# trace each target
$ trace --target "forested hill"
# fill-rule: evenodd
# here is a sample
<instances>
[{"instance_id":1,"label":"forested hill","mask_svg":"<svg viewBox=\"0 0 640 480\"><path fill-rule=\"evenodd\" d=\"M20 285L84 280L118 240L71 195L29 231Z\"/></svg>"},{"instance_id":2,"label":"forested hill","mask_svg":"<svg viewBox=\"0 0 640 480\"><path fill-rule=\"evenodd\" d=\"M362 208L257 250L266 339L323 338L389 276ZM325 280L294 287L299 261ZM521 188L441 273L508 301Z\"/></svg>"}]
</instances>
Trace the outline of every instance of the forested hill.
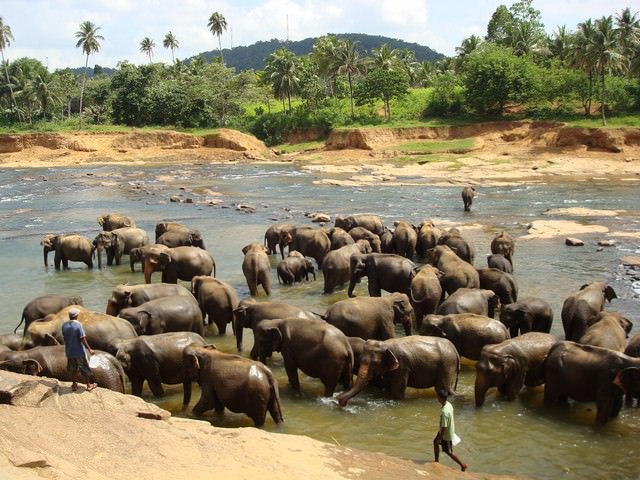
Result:
<instances>
[{"instance_id":1,"label":"forested hill","mask_svg":"<svg viewBox=\"0 0 640 480\"><path fill-rule=\"evenodd\" d=\"M285 48L299 56L311 53L318 37L296 41L285 41L274 39L267 41L260 41L249 46L239 46L232 49L222 48L225 65L229 67L234 67L238 72L246 69L263 70L265 58L278 49ZM417 61L436 61L444 58L445 56L425 46L414 43L409 43L402 40L381 36L362 34L329 34L341 38L347 38L359 42L359 46L367 55L375 48L379 48L386 43L390 49L408 49L414 51ZM200 54L208 61L219 55L219 51L216 49ZM197 56L184 60L187 64Z\"/></svg>"}]
</instances>

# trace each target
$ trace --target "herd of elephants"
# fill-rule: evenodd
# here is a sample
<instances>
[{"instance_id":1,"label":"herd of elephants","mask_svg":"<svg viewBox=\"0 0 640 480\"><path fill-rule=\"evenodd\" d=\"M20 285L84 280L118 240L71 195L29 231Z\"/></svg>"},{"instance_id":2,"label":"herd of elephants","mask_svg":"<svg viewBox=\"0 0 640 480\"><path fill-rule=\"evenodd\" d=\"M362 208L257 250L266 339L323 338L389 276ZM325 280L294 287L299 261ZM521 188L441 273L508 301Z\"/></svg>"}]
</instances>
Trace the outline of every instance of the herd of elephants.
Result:
<instances>
[{"instance_id":1,"label":"herd of elephants","mask_svg":"<svg viewBox=\"0 0 640 480\"><path fill-rule=\"evenodd\" d=\"M475 361L475 405L482 407L488 390L496 387L504 400L514 400L523 388L544 385L544 403L550 405L568 401L596 402L596 422L602 425L640 397L640 334L628 339L632 323L621 314L603 309L617 294L603 281L586 284L565 299L560 313L565 336L563 341L550 334L554 314L545 299L519 296L514 266L514 239L505 231L494 235L486 267L476 268L473 247L457 229L442 230L426 219L417 226L401 219L386 227L378 215L337 216L329 226L273 224L265 231L264 240L244 246L242 268L251 296L240 300L234 287L216 277L216 265L199 232L176 222L158 222L153 243L128 215L113 213L97 218L103 230L93 239L77 234L46 235L42 242L45 266L52 251L56 269L67 269L69 262L83 262L91 269L96 256L100 269L104 250L108 265L120 264L124 255L128 255L132 272L140 262L146 283L116 286L107 300L106 313L84 309L81 298L51 294L32 299L23 310L24 332L0 336L0 368L22 373L47 376L69 381L61 330L71 308L78 308L89 343L96 352L91 371L99 386L125 393L129 379L132 394L141 396L145 380L154 396L163 396L163 384L183 384L183 408L191 404L192 382L200 384L201 397L192 409L196 415L209 410L244 413L262 427L268 411L276 424L284 421L277 380L266 365L275 351L280 353L291 389L300 391L298 370L322 382L325 396L331 397L340 384L343 390L334 398L342 407L366 388L383 388L389 398L401 400L407 387L444 389L453 395L457 387L462 357ZM274 276L283 284L316 280L316 270L322 270L325 294L347 287L348 298L332 303L324 313L311 312L284 302L268 301ZM218 336L225 334L230 323L239 353L243 349L243 329L252 329L254 340L249 357L219 351L203 338L207 324L216 327ZM354 296L354 287L366 276L369 296ZM466 211L471 207L473 192L462 193ZM162 283L151 283L154 272L160 272ZM269 258L279 254L275 273ZM177 283L190 281L191 289Z\"/></svg>"}]
</instances>

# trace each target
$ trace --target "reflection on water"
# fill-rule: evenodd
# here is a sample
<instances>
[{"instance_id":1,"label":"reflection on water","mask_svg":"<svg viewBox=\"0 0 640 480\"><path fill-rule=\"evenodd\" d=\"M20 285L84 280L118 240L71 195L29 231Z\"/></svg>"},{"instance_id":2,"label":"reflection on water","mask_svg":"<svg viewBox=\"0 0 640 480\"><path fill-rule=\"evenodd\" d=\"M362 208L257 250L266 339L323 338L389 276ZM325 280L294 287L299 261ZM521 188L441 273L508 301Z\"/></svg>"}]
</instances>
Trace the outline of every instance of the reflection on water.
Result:
<instances>
[{"instance_id":1,"label":"reflection on water","mask_svg":"<svg viewBox=\"0 0 640 480\"><path fill-rule=\"evenodd\" d=\"M437 187L415 184L417 179L398 179L408 185L349 188L313 184L320 178L317 173L305 173L292 166L238 165L151 166L126 168L102 167L0 171L0 241L5 284L0 293L0 331L9 333L18 322L23 306L32 298L47 293L81 294L88 308L104 311L110 290L118 283L143 283L142 272L130 273L128 264L88 272L82 264L73 264L70 271L60 272L44 267L39 242L44 233L74 231L93 237L98 232L97 216L110 212L129 213L152 237L156 221L178 220L200 230L217 263L218 277L234 285L241 298L249 294L241 269L243 245L260 240L272 222L310 223L304 213L323 212L330 214L379 213L387 224L403 217L416 223L427 217L442 225L483 225L463 232L476 248L476 266L483 266L493 233L504 228L517 238L526 233L526 226L549 208L578 207L626 211L615 217L573 219L580 222L607 225L611 231L637 232L640 226L640 200L635 182L612 184L592 182L542 184L480 188L471 213L463 213L459 187ZM541 387L524 392L515 402L503 402L491 391L483 408L476 409L473 401L474 363L464 361L454 405L458 432L463 440L457 450L473 470L541 478L636 478L639 472L640 409L623 409L619 418L600 428L593 427L594 404L574 404L565 408L543 408ZM322 384L301 374L302 394L290 391L279 354L269 363L280 383L285 423L276 427L268 416L265 429L276 432L308 435L319 440L386 453L406 458L431 460L432 440L437 428L439 406L432 390L408 390L405 401L389 401L383 393L372 389L352 399L347 408L339 408L333 399L321 398ZM620 266L620 256L640 254L639 241L620 237L615 247L598 251L596 242L602 235L581 235L586 247L566 248L562 239L517 242L515 263L521 296L539 296L548 300L556 313L552 334L563 335L559 315L563 299L582 284L595 280L609 281L620 297L611 306L638 324L639 273ZM321 271L316 281L290 286L278 286L274 270L272 300L284 301L320 313L333 303L346 297L345 289L324 296ZM165 397L156 401L146 389L145 397L178 415L190 415L181 411L182 387L169 386ZM203 416L215 425L225 427L251 426L249 418L228 412ZM234 352L235 346L231 336L208 338L223 351ZM172 194L194 199L194 204L168 202ZM251 214L236 210L237 204L250 204L257 209ZM250 332L245 333L245 356L253 341ZM357 295L366 295L366 282L356 288ZM220 206L207 205L208 200L223 200ZM279 258L270 259L275 270Z\"/></svg>"}]
</instances>

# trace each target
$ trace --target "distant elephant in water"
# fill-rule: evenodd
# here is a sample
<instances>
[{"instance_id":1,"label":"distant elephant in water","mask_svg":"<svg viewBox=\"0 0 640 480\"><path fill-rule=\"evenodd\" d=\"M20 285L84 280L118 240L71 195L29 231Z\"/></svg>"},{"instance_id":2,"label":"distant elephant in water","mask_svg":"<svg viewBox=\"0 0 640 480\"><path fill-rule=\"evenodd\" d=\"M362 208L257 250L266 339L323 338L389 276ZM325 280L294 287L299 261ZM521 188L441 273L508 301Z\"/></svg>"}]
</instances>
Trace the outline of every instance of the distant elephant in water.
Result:
<instances>
[{"instance_id":1,"label":"distant elephant in water","mask_svg":"<svg viewBox=\"0 0 640 480\"><path fill-rule=\"evenodd\" d=\"M388 292L399 292L409 295L411 282L415 274L415 265L411 260L396 254L367 253L369 254L354 254L350 257L351 271L351 278L348 289L348 296L353 297L353 292L356 285L364 276L368 277L368 289L369 295L377 297L381 296L382 289Z\"/></svg>"},{"instance_id":2,"label":"distant elephant in water","mask_svg":"<svg viewBox=\"0 0 640 480\"><path fill-rule=\"evenodd\" d=\"M407 221L401 220L396 222L395 223L395 229L392 237L392 241L394 249L394 253L405 257L409 259L413 258L416 248L418 239L418 235L415 227Z\"/></svg>"},{"instance_id":3,"label":"distant elephant in water","mask_svg":"<svg viewBox=\"0 0 640 480\"><path fill-rule=\"evenodd\" d=\"M500 254L491 254L487 256L487 264L488 268L495 268L503 271L510 274L513 273L513 267L511 263L504 255Z\"/></svg>"},{"instance_id":4,"label":"distant elephant in water","mask_svg":"<svg viewBox=\"0 0 640 480\"><path fill-rule=\"evenodd\" d=\"M48 267L48 252L55 251L54 261L55 269L59 271L61 263L65 270L69 268L68 263L70 261L82 262L86 264L89 269L93 268L93 256L95 249L90 239L82 235L76 234L61 234L57 235L46 235L40 243L43 247L44 263Z\"/></svg>"},{"instance_id":5,"label":"distant elephant in water","mask_svg":"<svg viewBox=\"0 0 640 480\"><path fill-rule=\"evenodd\" d=\"M231 322L233 329L234 312L239 303L235 289L227 283L217 279L207 276L193 276L191 287L193 294L200 306L203 318L208 317L209 324L216 324L219 335L225 335L227 324Z\"/></svg>"},{"instance_id":6,"label":"distant elephant in water","mask_svg":"<svg viewBox=\"0 0 640 480\"><path fill-rule=\"evenodd\" d=\"M103 231L110 231L121 228L128 227L135 227L136 225L134 220L129 216L121 214L115 213L110 213L103 216L99 216L97 219L98 224L101 226Z\"/></svg>"},{"instance_id":7,"label":"distant elephant in water","mask_svg":"<svg viewBox=\"0 0 640 480\"><path fill-rule=\"evenodd\" d=\"M351 215L347 216L335 216L334 225L343 229L348 232L355 227L362 227L379 236L383 234L384 230L384 225L381 219L378 215Z\"/></svg>"},{"instance_id":8,"label":"distant elephant in water","mask_svg":"<svg viewBox=\"0 0 640 480\"><path fill-rule=\"evenodd\" d=\"M613 288L602 282L595 282L581 286L579 291L566 298L563 304L561 315L566 340L578 341L584 334L589 323L603 308L606 301L610 301L617 297L616 293Z\"/></svg>"},{"instance_id":9,"label":"distant elephant in water","mask_svg":"<svg viewBox=\"0 0 640 480\"><path fill-rule=\"evenodd\" d=\"M513 268L513 258L515 247L515 243L511 235L504 231L500 231L492 240L491 245L491 250L492 254L500 254L504 256L510 263Z\"/></svg>"},{"instance_id":10,"label":"distant elephant in water","mask_svg":"<svg viewBox=\"0 0 640 480\"><path fill-rule=\"evenodd\" d=\"M23 310L21 320L14 330L14 334L24 321L24 332L26 333L28 327L32 322L45 317L49 314L54 314L66 307L72 305L83 305L83 301L81 297L77 296L66 296L54 294L41 296L36 298L27 303Z\"/></svg>"},{"instance_id":11,"label":"distant elephant in water","mask_svg":"<svg viewBox=\"0 0 640 480\"><path fill-rule=\"evenodd\" d=\"M129 251L130 265L131 272L135 272L135 264L140 262L143 267L144 263L145 254L153 249L157 251L167 251L170 249L167 246L155 243L156 244L150 244L139 247L133 248Z\"/></svg>"},{"instance_id":12,"label":"distant elephant in water","mask_svg":"<svg viewBox=\"0 0 640 480\"><path fill-rule=\"evenodd\" d=\"M331 241L331 250L336 250L341 247L355 243L355 241L351 235L345 230L339 227L335 227L330 229L326 232Z\"/></svg>"},{"instance_id":13,"label":"distant elephant in water","mask_svg":"<svg viewBox=\"0 0 640 480\"><path fill-rule=\"evenodd\" d=\"M280 242L280 236L282 231L292 228L290 224L280 223L269 226L264 235L264 244L267 249L268 255L277 254L277 250L276 248Z\"/></svg>"},{"instance_id":14,"label":"distant elephant in water","mask_svg":"<svg viewBox=\"0 0 640 480\"><path fill-rule=\"evenodd\" d=\"M314 280L316 279L315 267L313 263L309 258L292 254L292 253L297 253L295 250L279 262L276 269L279 282L286 285L292 285L297 282L301 282L303 279L307 281L309 280L309 275L312 275Z\"/></svg>"},{"instance_id":15,"label":"distant elephant in water","mask_svg":"<svg viewBox=\"0 0 640 480\"><path fill-rule=\"evenodd\" d=\"M258 285L262 285L266 295L270 295L271 291L271 278L270 263L266 247L259 242L254 242L242 248L244 256L242 266L242 270L244 275L251 295L256 297Z\"/></svg>"},{"instance_id":16,"label":"distant elephant in water","mask_svg":"<svg viewBox=\"0 0 640 480\"><path fill-rule=\"evenodd\" d=\"M349 282L351 275L351 266L350 259L353 254L371 253L371 245L365 240L359 240L355 243L353 243L328 252L323 261L322 268L324 280L324 294L332 293L334 289L343 284Z\"/></svg>"},{"instance_id":17,"label":"distant elephant in water","mask_svg":"<svg viewBox=\"0 0 640 480\"><path fill-rule=\"evenodd\" d=\"M167 232L187 232L191 230L188 227L180 223L174 222L163 221L156 224L155 231L155 239L156 243L163 234Z\"/></svg>"},{"instance_id":18,"label":"distant elephant in water","mask_svg":"<svg viewBox=\"0 0 640 480\"><path fill-rule=\"evenodd\" d=\"M549 333L553 320L553 312L550 306L545 300L535 297L525 297L514 303L502 305L500 309L500 320L509 330L512 338L528 332L540 332Z\"/></svg>"},{"instance_id":19,"label":"distant elephant in water","mask_svg":"<svg viewBox=\"0 0 640 480\"><path fill-rule=\"evenodd\" d=\"M303 229L297 228L294 234L284 231L281 233L283 241L281 245L289 245L289 251L296 250L306 257L310 257L315 258L318 268L321 268L323 259L330 250L331 242L328 236L323 230L314 228L310 229L305 228Z\"/></svg>"},{"instance_id":20,"label":"distant elephant in water","mask_svg":"<svg viewBox=\"0 0 640 480\"><path fill-rule=\"evenodd\" d=\"M168 252L161 252L151 251L145 255L144 266L145 283L151 283L151 276L154 271L159 270L163 273L161 278L163 283L177 283L178 279L190 282L194 276L201 275L216 275L215 268L215 262L212 256L206 251L198 247L186 246L170 248Z\"/></svg>"},{"instance_id":21,"label":"distant elephant in water","mask_svg":"<svg viewBox=\"0 0 640 480\"><path fill-rule=\"evenodd\" d=\"M435 314L438 307L443 296L443 290L440 282L440 278L442 274L438 269L430 265L426 264L418 268L410 286L410 298L414 311L416 322L416 328L419 329L425 316L431 314Z\"/></svg>"},{"instance_id":22,"label":"distant elephant in water","mask_svg":"<svg viewBox=\"0 0 640 480\"><path fill-rule=\"evenodd\" d=\"M163 233L160 237L157 238L156 243L172 248L180 246L195 246L206 250L204 241L199 231L193 230L189 230L187 231L171 231Z\"/></svg>"},{"instance_id":23,"label":"distant elephant in water","mask_svg":"<svg viewBox=\"0 0 640 480\"><path fill-rule=\"evenodd\" d=\"M101 231L95 238L93 243L96 248L99 268L102 268L102 251L105 250L107 255L107 265L111 265L115 262L116 265L120 265L122 254L128 254L134 248L146 246L149 243L148 236L145 230L135 227L124 227L109 231Z\"/></svg>"},{"instance_id":24,"label":"distant elephant in water","mask_svg":"<svg viewBox=\"0 0 640 480\"><path fill-rule=\"evenodd\" d=\"M367 228L358 226L359 227L355 227L348 231L349 235L357 242L359 240L367 240L369 243L374 254L375 253L382 253L382 243L379 235L370 231Z\"/></svg>"},{"instance_id":25,"label":"distant elephant in water","mask_svg":"<svg viewBox=\"0 0 640 480\"><path fill-rule=\"evenodd\" d=\"M464 206L464 210L465 212L469 212L471 210L471 206L473 202L473 199L475 195L475 189L474 187L466 186L468 187L464 187L461 194Z\"/></svg>"}]
</instances>

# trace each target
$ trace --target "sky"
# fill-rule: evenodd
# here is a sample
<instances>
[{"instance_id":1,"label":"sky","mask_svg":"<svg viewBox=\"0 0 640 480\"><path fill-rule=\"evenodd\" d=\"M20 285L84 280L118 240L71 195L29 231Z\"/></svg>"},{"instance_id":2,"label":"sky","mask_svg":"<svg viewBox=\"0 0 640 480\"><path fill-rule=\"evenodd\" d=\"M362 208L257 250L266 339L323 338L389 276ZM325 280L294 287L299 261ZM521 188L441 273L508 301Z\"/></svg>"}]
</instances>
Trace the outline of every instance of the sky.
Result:
<instances>
[{"instance_id":1,"label":"sky","mask_svg":"<svg viewBox=\"0 0 640 480\"><path fill-rule=\"evenodd\" d=\"M14 39L4 53L8 60L26 56L38 59L52 71L58 68L83 66L85 59L81 49L76 47L76 34L82 21L89 20L101 28L98 32L103 38L100 51L89 58L89 66L96 64L114 68L123 59L135 64L148 63L148 58L139 51L141 39L148 36L155 42L153 61L171 63L171 52L161 44L165 35L170 30L179 41L176 58L187 58L205 51L218 50L218 40L207 28L208 17L215 11L225 16L228 27L221 37L222 47L248 46L258 41L275 39L295 41L332 33L360 33L386 36L424 45L451 57L462 40L471 35L484 36L490 16L500 4L510 6L513 2L509 0L227 0L219 1L199 0L3 0L0 11L3 22L11 27ZM631 7L633 13L640 9L640 4L630 0L533 0L533 6L539 10L546 30L551 33L560 25L566 25L569 30L575 30L577 24L587 19L618 14L623 8Z\"/></svg>"}]
</instances>

